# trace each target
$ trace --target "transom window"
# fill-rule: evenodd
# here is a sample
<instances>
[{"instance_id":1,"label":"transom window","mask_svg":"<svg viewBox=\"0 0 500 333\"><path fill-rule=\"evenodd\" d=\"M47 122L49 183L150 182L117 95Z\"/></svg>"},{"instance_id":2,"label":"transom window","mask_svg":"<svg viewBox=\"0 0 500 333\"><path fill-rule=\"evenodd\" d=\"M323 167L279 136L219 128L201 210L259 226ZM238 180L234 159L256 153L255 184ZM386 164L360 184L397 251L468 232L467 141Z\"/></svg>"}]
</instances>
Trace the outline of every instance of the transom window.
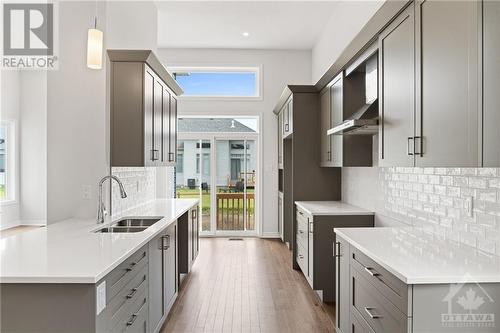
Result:
<instances>
[{"instance_id":1,"label":"transom window","mask_svg":"<svg viewBox=\"0 0 500 333\"><path fill-rule=\"evenodd\" d=\"M0 202L10 201L15 199L14 178L14 153L13 149L14 145L14 122L8 121L1 121L0 124Z\"/></svg>"},{"instance_id":2,"label":"transom window","mask_svg":"<svg viewBox=\"0 0 500 333\"><path fill-rule=\"evenodd\" d=\"M182 96L193 97L208 97L231 98L257 98L261 96L260 89L260 67L224 67L220 68L210 67L198 67L194 68L186 67L179 67L175 68L169 68L174 78L184 91Z\"/></svg>"}]
</instances>

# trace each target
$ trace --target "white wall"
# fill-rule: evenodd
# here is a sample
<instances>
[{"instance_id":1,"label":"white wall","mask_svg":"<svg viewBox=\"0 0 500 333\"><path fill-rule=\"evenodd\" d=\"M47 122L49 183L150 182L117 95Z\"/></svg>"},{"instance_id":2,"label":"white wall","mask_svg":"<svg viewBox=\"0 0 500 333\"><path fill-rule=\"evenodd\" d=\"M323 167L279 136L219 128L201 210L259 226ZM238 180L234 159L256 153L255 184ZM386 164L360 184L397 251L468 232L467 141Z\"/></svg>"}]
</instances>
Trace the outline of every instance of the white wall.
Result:
<instances>
[{"instance_id":1,"label":"white wall","mask_svg":"<svg viewBox=\"0 0 500 333\"><path fill-rule=\"evenodd\" d=\"M21 218L23 224L45 224L47 217L47 72L43 71L22 71L21 76L20 88L21 92L20 106L21 110L20 141L20 190Z\"/></svg>"},{"instance_id":2,"label":"white wall","mask_svg":"<svg viewBox=\"0 0 500 333\"><path fill-rule=\"evenodd\" d=\"M263 213L262 230L264 235L276 236L278 232L277 215L277 143L277 119L272 111L283 89L286 84L311 84L311 53L307 51L277 50L235 50L213 49L159 49L159 57L169 66L187 66L191 65L208 66L226 66L263 65L263 99L252 101L234 101L210 100L198 101L180 100L179 105L179 111L181 115L191 115L195 114L210 115L262 115L262 143L263 151L262 156L263 162L262 177Z\"/></svg>"},{"instance_id":3,"label":"white wall","mask_svg":"<svg viewBox=\"0 0 500 333\"><path fill-rule=\"evenodd\" d=\"M93 25L96 2L59 2L59 70L48 71L47 94L48 117L47 124L47 147L48 221L49 223L72 217L83 217L88 218L95 217L97 184L101 177L109 173L109 161L107 149L108 126L106 115L106 67L101 70L91 70L86 67L86 51L87 29ZM98 6L99 28L105 27L105 4L99 1ZM92 187L92 199L87 201L82 198L82 188L85 184Z\"/></svg>"},{"instance_id":4,"label":"white wall","mask_svg":"<svg viewBox=\"0 0 500 333\"><path fill-rule=\"evenodd\" d=\"M381 6L385 0L372 0L370 1L339 1L323 31L312 50L312 82L316 83L336 60L351 41L359 32L373 15Z\"/></svg>"}]
</instances>

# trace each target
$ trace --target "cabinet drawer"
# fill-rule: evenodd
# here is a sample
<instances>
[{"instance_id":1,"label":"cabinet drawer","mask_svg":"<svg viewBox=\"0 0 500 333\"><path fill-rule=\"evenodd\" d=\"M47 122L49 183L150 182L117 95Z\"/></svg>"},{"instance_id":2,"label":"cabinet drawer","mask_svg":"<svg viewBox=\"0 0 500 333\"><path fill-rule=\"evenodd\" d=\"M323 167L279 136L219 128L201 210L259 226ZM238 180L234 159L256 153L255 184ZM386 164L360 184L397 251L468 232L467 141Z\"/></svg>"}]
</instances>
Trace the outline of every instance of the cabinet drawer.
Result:
<instances>
[{"instance_id":1,"label":"cabinet drawer","mask_svg":"<svg viewBox=\"0 0 500 333\"><path fill-rule=\"evenodd\" d=\"M362 317L361 317L357 311L353 310L350 315L352 327L351 329L351 333L375 333Z\"/></svg>"},{"instance_id":2,"label":"cabinet drawer","mask_svg":"<svg viewBox=\"0 0 500 333\"><path fill-rule=\"evenodd\" d=\"M308 247L308 225L307 221L302 218L297 217L297 242L300 243L306 250Z\"/></svg>"},{"instance_id":3,"label":"cabinet drawer","mask_svg":"<svg viewBox=\"0 0 500 333\"><path fill-rule=\"evenodd\" d=\"M297 205L297 221L301 220L306 222L305 223L311 222L313 221L313 217L309 214L303 210L299 207Z\"/></svg>"},{"instance_id":4,"label":"cabinet drawer","mask_svg":"<svg viewBox=\"0 0 500 333\"><path fill-rule=\"evenodd\" d=\"M350 262L351 266L359 272L361 276L362 276L401 311L407 315L410 313L408 298L408 286L370 258L355 248L351 246L351 253Z\"/></svg>"},{"instance_id":5,"label":"cabinet drawer","mask_svg":"<svg viewBox=\"0 0 500 333\"><path fill-rule=\"evenodd\" d=\"M146 330L141 328L147 326L148 306L148 300L147 293L143 293L138 295L137 300L130 306L128 308L126 315L121 318L118 323L110 332L116 333L127 332L142 332Z\"/></svg>"},{"instance_id":6,"label":"cabinet drawer","mask_svg":"<svg viewBox=\"0 0 500 333\"><path fill-rule=\"evenodd\" d=\"M357 311L360 315L369 325L375 333L385 333L389 332L394 333L400 332L402 333L407 332L407 317L395 306L384 297L377 289L373 288L372 284L366 279L356 270L351 270L351 312Z\"/></svg>"},{"instance_id":7,"label":"cabinet drawer","mask_svg":"<svg viewBox=\"0 0 500 333\"><path fill-rule=\"evenodd\" d=\"M128 316L130 316L130 308L139 298L143 294L147 292L148 288L148 273L147 275L148 268L144 267L134 278L132 278L128 285L121 290L113 299L107 307L106 309L108 320L107 327L111 328Z\"/></svg>"},{"instance_id":8,"label":"cabinet drawer","mask_svg":"<svg viewBox=\"0 0 500 333\"><path fill-rule=\"evenodd\" d=\"M307 277L308 273L308 256L307 251L299 242L297 245L297 256L296 260L304 275Z\"/></svg>"},{"instance_id":9,"label":"cabinet drawer","mask_svg":"<svg viewBox=\"0 0 500 333\"><path fill-rule=\"evenodd\" d=\"M146 245L128 258L110 273L105 277L106 285L106 299L108 303L122 290L137 273L139 271L147 264L148 260L148 249L147 245Z\"/></svg>"}]
</instances>

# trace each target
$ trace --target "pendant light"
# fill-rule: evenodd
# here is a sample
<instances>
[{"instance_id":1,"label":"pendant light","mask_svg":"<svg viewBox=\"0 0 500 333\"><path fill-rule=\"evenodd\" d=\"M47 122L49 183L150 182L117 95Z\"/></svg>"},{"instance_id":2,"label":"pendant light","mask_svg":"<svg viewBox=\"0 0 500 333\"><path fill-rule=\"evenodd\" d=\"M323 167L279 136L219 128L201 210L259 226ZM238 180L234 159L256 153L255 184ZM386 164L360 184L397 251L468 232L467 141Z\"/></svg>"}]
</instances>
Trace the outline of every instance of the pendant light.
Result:
<instances>
[{"instance_id":1,"label":"pendant light","mask_svg":"<svg viewBox=\"0 0 500 333\"><path fill-rule=\"evenodd\" d=\"M97 17L96 15L94 24L94 28L88 29L87 54L87 67L91 69L102 69L103 37L103 32L97 29Z\"/></svg>"}]
</instances>

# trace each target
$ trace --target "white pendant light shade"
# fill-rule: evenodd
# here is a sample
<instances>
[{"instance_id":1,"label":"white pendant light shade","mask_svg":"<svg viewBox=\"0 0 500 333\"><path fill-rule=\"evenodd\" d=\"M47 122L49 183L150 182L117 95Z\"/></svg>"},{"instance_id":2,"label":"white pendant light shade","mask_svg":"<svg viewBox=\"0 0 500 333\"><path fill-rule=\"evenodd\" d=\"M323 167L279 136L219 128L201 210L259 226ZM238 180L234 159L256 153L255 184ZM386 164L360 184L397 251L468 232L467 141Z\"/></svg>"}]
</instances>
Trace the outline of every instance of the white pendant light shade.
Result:
<instances>
[{"instance_id":1,"label":"white pendant light shade","mask_svg":"<svg viewBox=\"0 0 500 333\"><path fill-rule=\"evenodd\" d=\"M87 67L91 69L102 69L102 61L103 55L102 57L103 47L103 32L94 28L88 30L87 54Z\"/></svg>"}]
</instances>

